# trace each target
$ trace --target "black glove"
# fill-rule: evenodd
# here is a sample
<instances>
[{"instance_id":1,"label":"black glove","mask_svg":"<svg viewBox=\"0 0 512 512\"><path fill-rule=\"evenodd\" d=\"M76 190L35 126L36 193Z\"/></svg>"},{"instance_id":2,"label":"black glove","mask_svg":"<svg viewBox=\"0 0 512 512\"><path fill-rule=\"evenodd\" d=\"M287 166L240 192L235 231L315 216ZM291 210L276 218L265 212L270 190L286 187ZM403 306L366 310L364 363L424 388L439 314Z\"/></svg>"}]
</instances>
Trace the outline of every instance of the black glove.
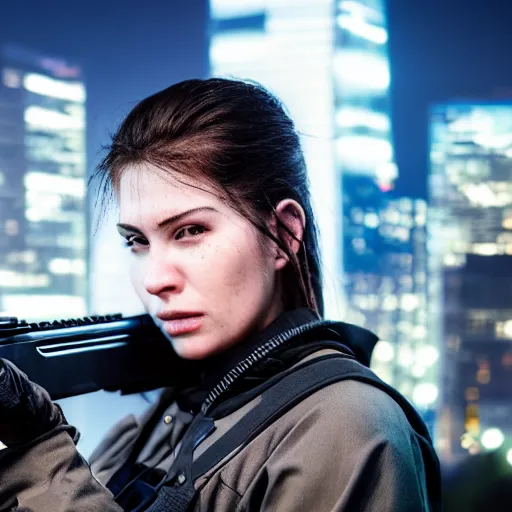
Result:
<instances>
[{"instance_id":1,"label":"black glove","mask_svg":"<svg viewBox=\"0 0 512 512\"><path fill-rule=\"evenodd\" d=\"M10 361L0 358L0 441L8 447L19 445L31 441L57 427L67 423L60 407L53 403L47 391L37 384L30 381L25 373L20 370Z\"/></svg>"}]
</instances>

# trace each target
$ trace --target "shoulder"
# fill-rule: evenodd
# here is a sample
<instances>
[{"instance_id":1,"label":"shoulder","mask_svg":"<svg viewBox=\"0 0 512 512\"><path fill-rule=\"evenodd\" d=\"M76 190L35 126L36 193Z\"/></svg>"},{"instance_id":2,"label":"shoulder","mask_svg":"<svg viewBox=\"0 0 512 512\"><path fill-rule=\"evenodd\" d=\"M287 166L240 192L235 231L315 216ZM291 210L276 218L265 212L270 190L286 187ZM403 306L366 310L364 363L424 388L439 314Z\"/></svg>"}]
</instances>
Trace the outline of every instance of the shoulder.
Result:
<instances>
[{"instance_id":1,"label":"shoulder","mask_svg":"<svg viewBox=\"0 0 512 512\"><path fill-rule=\"evenodd\" d=\"M213 470L212 474L220 469L218 479L207 477L210 487L220 480L237 493L243 503L261 500L261 510L338 510L337 504L345 510L379 510L386 503L385 508L391 510L422 510L420 487L425 477L421 455L413 430L400 406L383 390L357 380L343 380L321 388L283 413L245 446L235 451ZM405 505L394 504L393 498L399 496Z\"/></svg>"},{"instance_id":2,"label":"shoulder","mask_svg":"<svg viewBox=\"0 0 512 512\"><path fill-rule=\"evenodd\" d=\"M375 386L358 380L349 379L337 382L324 387L310 395L280 418L291 426L306 420L309 426L308 430L314 435L318 434L329 438L334 442L350 445L359 445L373 439L387 442L400 443L405 439L409 439L414 432L402 408L389 394Z\"/></svg>"}]
</instances>

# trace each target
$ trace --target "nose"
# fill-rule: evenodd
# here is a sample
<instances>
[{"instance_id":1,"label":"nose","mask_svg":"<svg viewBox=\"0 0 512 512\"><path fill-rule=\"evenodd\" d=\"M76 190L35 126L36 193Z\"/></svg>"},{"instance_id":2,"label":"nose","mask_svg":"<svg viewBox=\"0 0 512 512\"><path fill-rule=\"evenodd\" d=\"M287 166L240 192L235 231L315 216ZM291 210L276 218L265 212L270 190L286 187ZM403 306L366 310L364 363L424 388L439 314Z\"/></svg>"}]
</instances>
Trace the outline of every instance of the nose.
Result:
<instances>
[{"instance_id":1,"label":"nose","mask_svg":"<svg viewBox=\"0 0 512 512\"><path fill-rule=\"evenodd\" d=\"M155 254L150 254L146 263L145 275L143 279L144 287L149 294L161 297L166 294L173 293L178 293L183 290L185 280L183 273L175 262L171 261L163 255Z\"/></svg>"}]
</instances>

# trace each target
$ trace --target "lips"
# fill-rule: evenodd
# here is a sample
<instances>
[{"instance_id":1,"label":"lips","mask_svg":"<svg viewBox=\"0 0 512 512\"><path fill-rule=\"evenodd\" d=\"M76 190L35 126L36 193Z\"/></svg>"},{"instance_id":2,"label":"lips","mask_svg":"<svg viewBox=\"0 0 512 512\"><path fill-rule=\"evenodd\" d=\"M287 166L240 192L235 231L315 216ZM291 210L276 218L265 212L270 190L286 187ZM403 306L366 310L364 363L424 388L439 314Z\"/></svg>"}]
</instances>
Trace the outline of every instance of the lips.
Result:
<instances>
[{"instance_id":1,"label":"lips","mask_svg":"<svg viewBox=\"0 0 512 512\"><path fill-rule=\"evenodd\" d=\"M199 329L203 323L203 314L196 312L172 312L170 313L160 313L157 317L162 321L162 326L171 337L193 332Z\"/></svg>"}]
</instances>

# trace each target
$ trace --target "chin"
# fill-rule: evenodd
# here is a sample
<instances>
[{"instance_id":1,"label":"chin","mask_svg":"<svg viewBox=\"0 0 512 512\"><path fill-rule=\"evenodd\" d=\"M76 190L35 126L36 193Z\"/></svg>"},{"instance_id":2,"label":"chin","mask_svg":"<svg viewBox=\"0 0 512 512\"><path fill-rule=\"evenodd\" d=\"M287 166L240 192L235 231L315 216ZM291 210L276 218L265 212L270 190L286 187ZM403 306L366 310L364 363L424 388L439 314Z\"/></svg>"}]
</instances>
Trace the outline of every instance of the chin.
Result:
<instances>
[{"instance_id":1,"label":"chin","mask_svg":"<svg viewBox=\"0 0 512 512\"><path fill-rule=\"evenodd\" d=\"M179 357L189 360L202 360L221 351L218 346L211 342L209 342L200 336L188 335L183 335L172 338L172 346Z\"/></svg>"}]
</instances>

